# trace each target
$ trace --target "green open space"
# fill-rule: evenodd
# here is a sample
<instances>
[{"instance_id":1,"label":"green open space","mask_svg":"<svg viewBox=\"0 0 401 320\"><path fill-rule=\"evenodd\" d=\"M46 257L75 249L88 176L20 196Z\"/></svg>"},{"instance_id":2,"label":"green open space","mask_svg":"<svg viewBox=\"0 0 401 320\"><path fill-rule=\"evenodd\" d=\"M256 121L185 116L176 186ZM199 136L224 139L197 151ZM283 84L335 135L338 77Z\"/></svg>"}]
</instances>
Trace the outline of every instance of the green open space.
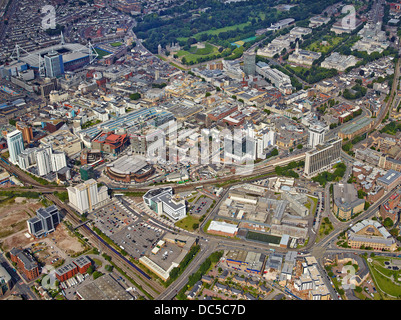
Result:
<instances>
[{"instance_id":1,"label":"green open space","mask_svg":"<svg viewBox=\"0 0 401 320\"><path fill-rule=\"evenodd\" d=\"M185 56L185 61L184 59L183 63L188 63L192 61L193 63L197 63L199 58L202 57L206 57L206 58L214 54L218 54L219 53L218 48L208 43L206 43L204 48L198 48L195 46L191 46L189 51L183 50L178 51L176 55L181 59Z\"/></svg>"},{"instance_id":2,"label":"green open space","mask_svg":"<svg viewBox=\"0 0 401 320\"><path fill-rule=\"evenodd\" d=\"M246 239L269 243L274 244L279 244L281 240L281 237L256 232L248 231L246 235Z\"/></svg>"},{"instance_id":3,"label":"green open space","mask_svg":"<svg viewBox=\"0 0 401 320\"><path fill-rule=\"evenodd\" d=\"M401 270L391 270L386 268L385 263L386 261L391 262L392 258L394 260L400 261L401 259L397 259L388 257L379 256L371 257L372 262L367 261L371 274L376 286L376 290L380 290L383 294L385 298L396 299L401 297L401 283L400 279L401 275Z\"/></svg>"},{"instance_id":4,"label":"green open space","mask_svg":"<svg viewBox=\"0 0 401 320\"><path fill-rule=\"evenodd\" d=\"M176 226L189 231L193 231L198 228L200 220L200 217L196 217L191 215L186 215L188 216L184 218L175 223Z\"/></svg>"},{"instance_id":5,"label":"green open space","mask_svg":"<svg viewBox=\"0 0 401 320\"><path fill-rule=\"evenodd\" d=\"M306 82L310 84L312 84L318 82L327 78L335 77L338 73L338 71L334 69L328 69L314 65L313 66L309 68L305 67L287 64L286 63L285 68L293 74L294 74Z\"/></svg>"},{"instance_id":6,"label":"green open space","mask_svg":"<svg viewBox=\"0 0 401 320\"><path fill-rule=\"evenodd\" d=\"M104 58L103 57L111 54L110 52L103 50L99 48L95 48L94 50L98 55L98 59Z\"/></svg>"},{"instance_id":7,"label":"green open space","mask_svg":"<svg viewBox=\"0 0 401 320\"><path fill-rule=\"evenodd\" d=\"M308 50L316 52L326 53L330 51L340 43L344 40L344 38L340 36L325 35L322 39L317 40L309 45L307 46L306 50ZM327 43L325 44L322 42L326 41Z\"/></svg>"},{"instance_id":8,"label":"green open space","mask_svg":"<svg viewBox=\"0 0 401 320\"><path fill-rule=\"evenodd\" d=\"M231 31L236 30L243 30L246 26L250 25L250 22L245 22L247 23L242 23L224 27L220 28L212 28L212 29L196 33L192 37L198 40L200 40L202 35L204 34L211 35L218 35L223 32ZM180 41L187 41L189 37L178 37L177 40Z\"/></svg>"},{"instance_id":9,"label":"green open space","mask_svg":"<svg viewBox=\"0 0 401 320\"><path fill-rule=\"evenodd\" d=\"M120 42L113 42L115 43L111 43L109 44L113 47L117 47L122 45L124 43Z\"/></svg>"}]
</instances>

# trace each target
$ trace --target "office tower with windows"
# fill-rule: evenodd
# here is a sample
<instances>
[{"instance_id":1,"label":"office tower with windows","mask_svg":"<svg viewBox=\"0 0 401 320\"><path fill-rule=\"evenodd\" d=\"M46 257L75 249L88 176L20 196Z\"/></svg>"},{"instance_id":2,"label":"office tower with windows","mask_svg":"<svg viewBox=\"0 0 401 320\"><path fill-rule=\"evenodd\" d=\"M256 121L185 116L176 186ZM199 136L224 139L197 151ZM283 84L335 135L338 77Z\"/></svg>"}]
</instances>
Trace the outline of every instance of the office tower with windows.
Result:
<instances>
[{"instance_id":1,"label":"office tower with windows","mask_svg":"<svg viewBox=\"0 0 401 320\"><path fill-rule=\"evenodd\" d=\"M44 56L44 62L46 77L53 78L58 77L64 74L64 67L62 55L61 55L57 52L53 51L48 53L48 54Z\"/></svg>"},{"instance_id":2,"label":"office tower with windows","mask_svg":"<svg viewBox=\"0 0 401 320\"><path fill-rule=\"evenodd\" d=\"M50 147L49 147L38 150L36 155L37 161L37 165L38 175L40 176L44 176L51 172L52 170L52 166L51 159L52 151Z\"/></svg>"},{"instance_id":3,"label":"office tower with windows","mask_svg":"<svg viewBox=\"0 0 401 320\"><path fill-rule=\"evenodd\" d=\"M313 150L305 153L305 164L304 173L306 177L312 177L324 171L329 169L334 164L341 159L342 139L333 139L321 144L317 145Z\"/></svg>"},{"instance_id":4,"label":"office tower with windows","mask_svg":"<svg viewBox=\"0 0 401 320\"><path fill-rule=\"evenodd\" d=\"M9 160L14 164L16 164L18 160L18 155L24 150L23 137L22 133L18 130L15 130L7 134L7 140L9 155Z\"/></svg>"},{"instance_id":5,"label":"office tower with windows","mask_svg":"<svg viewBox=\"0 0 401 320\"><path fill-rule=\"evenodd\" d=\"M73 187L69 187L67 188L69 200L69 204L74 208L81 214L93 211L97 207L106 203L109 198L107 191L108 190L106 186L102 186L98 188L97 181L93 179L90 179L80 184Z\"/></svg>"},{"instance_id":6,"label":"office tower with windows","mask_svg":"<svg viewBox=\"0 0 401 320\"><path fill-rule=\"evenodd\" d=\"M40 208L36 211L37 215L27 221L29 233L38 238L47 234L55 230L57 226L60 222L60 216L57 206L53 205L45 208Z\"/></svg>"},{"instance_id":7,"label":"office tower with windows","mask_svg":"<svg viewBox=\"0 0 401 320\"><path fill-rule=\"evenodd\" d=\"M325 130L323 127L316 125L311 125L313 126L309 127L309 134L308 145L313 148L320 144L322 144L324 141L325 134Z\"/></svg>"},{"instance_id":8,"label":"office tower with windows","mask_svg":"<svg viewBox=\"0 0 401 320\"><path fill-rule=\"evenodd\" d=\"M245 52L244 55L244 67L243 67L245 75L248 76L254 76L256 71L256 53L252 52L249 53Z\"/></svg>"}]
</instances>

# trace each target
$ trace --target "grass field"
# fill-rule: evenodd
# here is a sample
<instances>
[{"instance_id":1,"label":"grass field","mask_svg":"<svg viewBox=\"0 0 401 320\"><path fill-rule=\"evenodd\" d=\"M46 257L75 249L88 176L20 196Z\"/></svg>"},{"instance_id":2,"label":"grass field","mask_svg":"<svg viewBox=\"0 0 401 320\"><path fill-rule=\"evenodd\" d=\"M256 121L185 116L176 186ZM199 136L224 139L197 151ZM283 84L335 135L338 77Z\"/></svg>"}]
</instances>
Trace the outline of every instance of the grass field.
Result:
<instances>
[{"instance_id":1,"label":"grass field","mask_svg":"<svg viewBox=\"0 0 401 320\"><path fill-rule=\"evenodd\" d=\"M312 51L317 52L326 53L336 46L342 41L343 41L343 37L339 36L329 36L327 35L322 38L324 39L320 39L310 44L306 49ZM322 44L322 41L327 41L327 45Z\"/></svg>"},{"instance_id":2,"label":"grass field","mask_svg":"<svg viewBox=\"0 0 401 320\"><path fill-rule=\"evenodd\" d=\"M120 42L113 42L115 43L111 43L109 44L113 47L117 47L122 45L122 43Z\"/></svg>"},{"instance_id":3,"label":"grass field","mask_svg":"<svg viewBox=\"0 0 401 320\"><path fill-rule=\"evenodd\" d=\"M386 268L384 262L392 260L391 258L383 257L374 257L372 262L368 262L369 269L376 285L376 289L381 291L381 292L390 296L389 298L397 298L401 296L401 281L398 280L401 275L401 270L396 271L394 270L390 270Z\"/></svg>"},{"instance_id":4,"label":"grass field","mask_svg":"<svg viewBox=\"0 0 401 320\"><path fill-rule=\"evenodd\" d=\"M250 240L254 240L263 242L275 244L279 244L281 240L281 237L274 236L266 234L256 232L248 231L246 237L246 239Z\"/></svg>"},{"instance_id":5,"label":"grass field","mask_svg":"<svg viewBox=\"0 0 401 320\"><path fill-rule=\"evenodd\" d=\"M218 48L208 43L206 43L204 48L198 48L195 46L191 46L191 47L189 51L181 50L177 52L177 55L180 60L183 57L185 57L186 61L189 62L191 61L196 62L199 57L206 57L210 55L218 54Z\"/></svg>"},{"instance_id":6,"label":"grass field","mask_svg":"<svg viewBox=\"0 0 401 320\"><path fill-rule=\"evenodd\" d=\"M217 35L220 33L228 31L235 30L238 28L241 30L250 24L250 22L245 22L247 23L237 24L232 26L222 27L224 28L212 29L208 30L197 33L194 35L192 36L196 39L199 40L201 35L204 34L213 35ZM180 37L176 39L179 41L185 41L189 38L187 37Z\"/></svg>"},{"instance_id":7,"label":"grass field","mask_svg":"<svg viewBox=\"0 0 401 320\"><path fill-rule=\"evenodd\" d=\"M111 53L101 49L97 48L94 49L94 50L98 55L98 59L104 58L103 57L111 54Z\"/></svg>"},{"instance_id":8,"label":"grass field","mask_svg":"<svg viewBox=\"0 0 401 320\"><path fill-rule=\"evenodd\" d=\"M195 216L188 215L187 217L175 223L176 226L189 231L193 231L196 229L193 227L199 225L199 218L193 217Z\"/></svg>"}]
</instances>

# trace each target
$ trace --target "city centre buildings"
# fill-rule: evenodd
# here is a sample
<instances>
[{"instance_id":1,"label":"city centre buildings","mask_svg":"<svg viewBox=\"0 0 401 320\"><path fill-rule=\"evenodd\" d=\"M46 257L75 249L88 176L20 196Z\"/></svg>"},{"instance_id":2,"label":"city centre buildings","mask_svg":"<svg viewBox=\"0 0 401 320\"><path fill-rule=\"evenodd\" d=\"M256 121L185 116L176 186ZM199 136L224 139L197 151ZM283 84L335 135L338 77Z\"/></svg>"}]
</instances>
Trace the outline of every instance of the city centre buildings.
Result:
<instances>
[{"instance_id":1,"label":"city centre buildings","mask_svg":"<svg viewBox=\"0 0 401 320\"><path fill-rule=\"evenodd\" d=\"M328 141L323 144L318 145L311 151L306 152L305 157L305 164L304 173L306 177L312 177L328 169L340 159L342 143L342 139L333 139Z\"/></svg>"},{"instance_id":2,"label":"city centre buildings","mask_svg":"<svg viewBox=\"0 0 401 320\"><path fill-rule=\"evenodd\" d=\"M96 208L106 203L109 199L108 190L106 186L97 187L97 181L93 179L89 179L83 183L72 187L67 187L69 202L69 204L81 214L91 212Z\"/></svg>"},{"instance_id":3,"label":"city centre buildings","mask_svg":"<svg viewBox=\"0 0 401 320\"><path fill-rule=\"evenodd\" d=\"M16 164L18 159L18 156L24 149L23 137L21 131L17 130L15 130L7 134L7 143L9 151L9 156L10 156L9 160L14 164Z\"/></svg>"},{"instance_id":4,"label":"city centre buildings","mask_svg":"<svg viewBox=\"0 0 401 320\"><path fill-rule=\"evenodd\" d=\"M171 218L175 221L178 221L186 216L186 209L185 200L179 200L173 197L173 192L171 187L164 188L154 189L148 191L143 197L143 200L147 206L159 215L165 214Z\"/></svg>"}]
</instances>

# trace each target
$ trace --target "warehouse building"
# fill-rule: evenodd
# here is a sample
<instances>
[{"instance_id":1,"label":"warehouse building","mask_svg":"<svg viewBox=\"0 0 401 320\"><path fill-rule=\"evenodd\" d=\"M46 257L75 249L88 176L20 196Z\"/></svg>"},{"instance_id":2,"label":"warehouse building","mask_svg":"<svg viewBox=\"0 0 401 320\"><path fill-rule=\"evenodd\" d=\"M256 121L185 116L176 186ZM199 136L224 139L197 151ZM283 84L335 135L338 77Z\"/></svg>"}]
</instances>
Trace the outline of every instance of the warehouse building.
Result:
<instances>
[{"instance_id":1,"label":"warehouse building","mask_svg":"<svg viewBox=\"0 0 401 320\"><path fill-rule=\"evenodd\" d=\"M237 225L229 223L217 221L211 221L211 222L207 231L208 233L213 234L224 236L233 237L237 235L238 229Z\"/></svg>"},{"instance_id":2,"label":"warehouse building","mask_svg":"<svg viewBox=\"0 0 401 320\"><path fill-rule=\"evenodd\" d=\"M102 276L91 282L87 284L81 288L77 289L77 295L79 299L84 300L134 300L134 297L119 284L119 282L114 279L112 275L108 274Z\"/></svg>"}]
</instances>

